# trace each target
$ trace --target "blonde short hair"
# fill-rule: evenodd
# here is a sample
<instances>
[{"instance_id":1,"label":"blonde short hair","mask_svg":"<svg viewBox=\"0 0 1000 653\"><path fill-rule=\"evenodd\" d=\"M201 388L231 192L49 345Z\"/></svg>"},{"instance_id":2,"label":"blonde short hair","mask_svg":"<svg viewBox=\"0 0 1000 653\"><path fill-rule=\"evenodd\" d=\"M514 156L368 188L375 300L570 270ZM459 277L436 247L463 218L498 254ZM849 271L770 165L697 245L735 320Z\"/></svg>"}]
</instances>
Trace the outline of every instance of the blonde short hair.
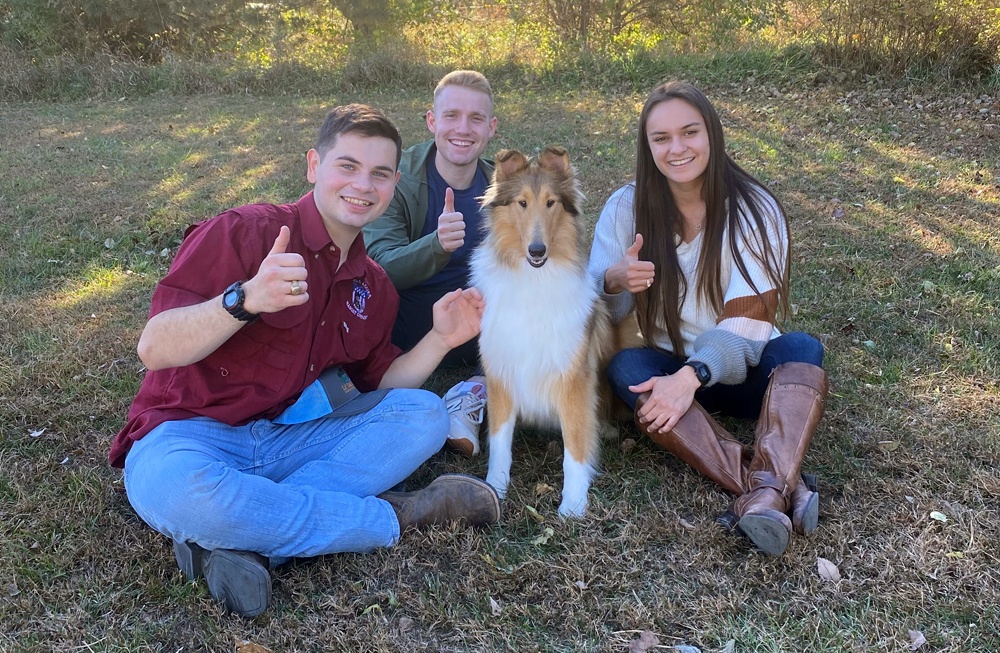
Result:
<instances>
[{"instance_id":1,"label":"blonde short hair","mask_svg":"<svg viewBox=\"0 0 1000 653\"><path fill-rule=\"evenodd\" d=\"M492 108L494 101L492 89L488 81L484 75L476 71L468 70L457 70L449 73L442 78L434 89L434 100L436 101L441 91L448 86L456 86L473 90L487 94Z\"/></svg>"}]
</instances>

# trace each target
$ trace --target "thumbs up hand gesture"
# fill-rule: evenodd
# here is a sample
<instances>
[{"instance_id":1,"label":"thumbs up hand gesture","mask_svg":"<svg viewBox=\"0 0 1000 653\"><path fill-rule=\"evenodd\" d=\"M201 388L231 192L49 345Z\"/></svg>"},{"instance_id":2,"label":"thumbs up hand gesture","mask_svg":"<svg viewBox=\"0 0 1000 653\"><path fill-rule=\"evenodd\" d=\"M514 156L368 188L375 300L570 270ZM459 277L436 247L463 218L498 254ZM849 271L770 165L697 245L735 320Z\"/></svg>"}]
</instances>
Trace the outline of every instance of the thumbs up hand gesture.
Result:
<instances>
[{"instance_id":1,"label":"thumbs up hand gesture","mask_svg":"<svg viewBox=\"0 0 1000 653\"><path fill-rule=\"evenodd\" d=\"M443 211L438 219L437 235L444 250L448 252L454 252L464 244L465 232L465 225L463 213L455 211L453 191L450 187L446 189Z\"/></svg>"},{"instance_id":2,"label":"thumbs up hand gesture","mask_svg":"<svg viewBox=\"0 0 1000 653\"><path fill-rule=\"evenodd\" d=\"M261 264L256 275L244 284L245 299L244 308L251 313L270 313L277 312L291 306L301 305L309 300L307 277L307 272L302 255L286 251L290 240L290 229L283 225L270 251Z\"/></svg>"},{"instance_id":3,"label":"thumbs up hand gesture","mask_svg":"<svg viewBox=\"0 0 1000 653\"><path fill-rule=\"evenodd\" d=\"M633 244L628 248L620 261L608 268L605 274L604 286L607 293L612 294L627 291L635 294L646 291L652 284L655 277L655 267L653 263L639 258L644 239L641 234L637 233Z\"/></svg>"}]
</instances>

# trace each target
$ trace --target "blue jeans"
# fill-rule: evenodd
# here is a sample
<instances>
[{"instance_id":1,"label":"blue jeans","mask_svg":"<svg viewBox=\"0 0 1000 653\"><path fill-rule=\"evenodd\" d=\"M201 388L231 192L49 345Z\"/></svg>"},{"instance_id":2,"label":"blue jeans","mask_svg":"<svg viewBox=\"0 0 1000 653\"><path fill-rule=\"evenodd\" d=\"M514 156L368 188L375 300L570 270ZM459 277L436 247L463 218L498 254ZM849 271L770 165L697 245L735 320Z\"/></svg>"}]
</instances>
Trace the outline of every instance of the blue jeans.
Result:
<instances>
[{"instance_id":1,"label":"blue jeans","mask_svg":"<svg viewBox=\"0 0 1000 653\"><path fill-rule=\"evenodd\" d=\"M361 552L397 543L400 528L393 508L375 496L400 483L443 446L450 424L442 398L422 390L391 390L377 406L366 413L340 418L328 417L296 425L281 425L262 419L235 428L204 416L164 423L135 443L126 458L124 476L128 499L141 518L154 529L174 539L192 541L207 549L225 548L257 552L274 560L342 552Z\"/></svg>"},{"instance_id":2,"label":"blue jeans","mask_svg":"<svg viewBox=\"0 0 1000 653\"><path fill-rule=\"evenodd\" d=\"M745 381L738 385L725 385L719 383L697 390L694 397L709 413L717 412L739 418L756 418L759 414L772 370L779 365L790 362L804 362L821 367L823 359L823 346L816 338L801 332L789 332L769 341L765 347L758 365L749 368ZM628 386L639 384L655 376L665 376L677 372L687 359L649 348L636 348L619 351L610 362L607 374L614 393L634 409L638 395L628 390Z\"/></svg>"}]
</instances>

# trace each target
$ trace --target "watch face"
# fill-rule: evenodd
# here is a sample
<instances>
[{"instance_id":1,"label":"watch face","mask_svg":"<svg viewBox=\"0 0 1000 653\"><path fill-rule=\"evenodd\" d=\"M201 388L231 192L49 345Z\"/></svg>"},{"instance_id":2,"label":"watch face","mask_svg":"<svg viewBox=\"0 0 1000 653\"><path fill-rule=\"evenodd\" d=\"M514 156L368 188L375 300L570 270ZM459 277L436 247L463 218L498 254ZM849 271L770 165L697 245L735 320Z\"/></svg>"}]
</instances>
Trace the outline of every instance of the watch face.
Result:
<instances>
[{"instance_id":1,"label":"watch face","mask_svg":"<svg viewBox=\"0 0 1000 653\"><path fill-rule=\"evenodd\" d=\"M702 385L706 384L710 378L710 373L706 365L700 362L689 362L685 364L689 366L694 370L696 377Z\"/></svg>"},{"instance_id":2,"label":"watch face","mask_svg":"<svg viewBox=\"0 0 1000 653\"><path fill-rule=\"evenodd\" d=\"M239 293L237 289L228 290L224 295L222 299L224 307L228 309L235 307L237 305L239 297Z\"/></svg>"}]
</instances>

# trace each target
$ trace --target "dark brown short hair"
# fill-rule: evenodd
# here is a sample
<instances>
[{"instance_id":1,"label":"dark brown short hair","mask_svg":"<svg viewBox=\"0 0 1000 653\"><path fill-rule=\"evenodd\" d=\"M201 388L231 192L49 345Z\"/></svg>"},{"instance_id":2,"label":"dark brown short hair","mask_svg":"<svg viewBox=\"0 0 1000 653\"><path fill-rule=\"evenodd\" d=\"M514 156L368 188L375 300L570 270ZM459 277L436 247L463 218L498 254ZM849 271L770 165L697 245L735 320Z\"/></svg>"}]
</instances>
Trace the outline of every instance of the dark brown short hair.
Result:
<instances>
[{"instance_id":1,"label":"dark brown short hair","mask_svg":"<svg viewBox=\"0 0 1000 653\"><path fill-rule=\"evenodd\" d=\"M395 142L397 152L396 163L397 169L401 158L402 140L398 129L385 113L378 109L364 104L350 104L336 107L329 112L320 128L314 148L319 152L321 158L333 147L338 137L343 134L358 133L366 137L383 137Z\"/></svg>"}]
</instances>

